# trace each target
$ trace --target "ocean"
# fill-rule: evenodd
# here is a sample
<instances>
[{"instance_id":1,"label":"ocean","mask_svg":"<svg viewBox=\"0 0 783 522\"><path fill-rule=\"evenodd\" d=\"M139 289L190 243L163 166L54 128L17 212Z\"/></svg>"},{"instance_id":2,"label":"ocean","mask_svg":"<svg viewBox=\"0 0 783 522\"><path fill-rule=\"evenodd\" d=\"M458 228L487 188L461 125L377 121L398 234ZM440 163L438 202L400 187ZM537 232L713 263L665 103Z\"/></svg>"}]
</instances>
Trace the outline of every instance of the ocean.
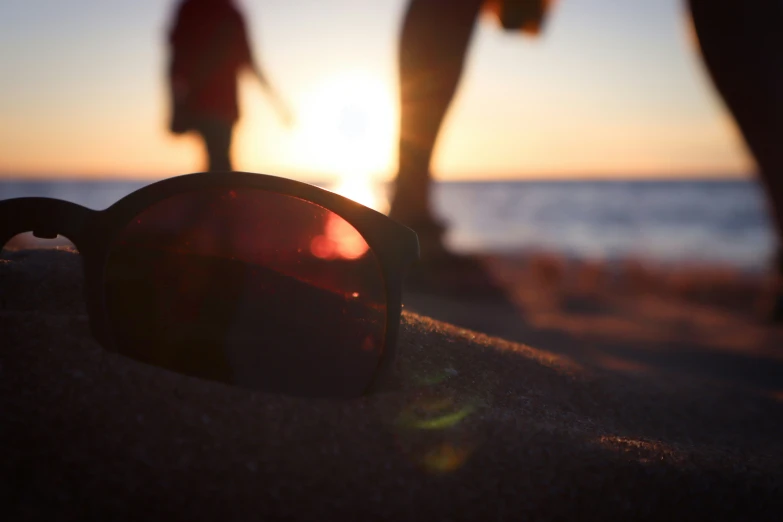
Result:
<instances>
[{"instance_id":1,"label":"ocean","mask_svg":"<svg viewBox=\"0 0 783 522\"><path fill-rule=\"evenodd\" d=\"M518 254L543 251L571 258L611 261L633 258L659 264L708 263L724 265L747 271L760 271L768 267L776 247L776 242L762 189L755 181L559 181L437 182L434 191L434 204L438 214L451 226L446 240L453 249L463 252ZM25 196L43 196L64 199L95 209L103 209L149 181L2 181L0 185L0 199ZM388 187L379 183L374 190L383 196Z\"/></svg>"}]
</instances>

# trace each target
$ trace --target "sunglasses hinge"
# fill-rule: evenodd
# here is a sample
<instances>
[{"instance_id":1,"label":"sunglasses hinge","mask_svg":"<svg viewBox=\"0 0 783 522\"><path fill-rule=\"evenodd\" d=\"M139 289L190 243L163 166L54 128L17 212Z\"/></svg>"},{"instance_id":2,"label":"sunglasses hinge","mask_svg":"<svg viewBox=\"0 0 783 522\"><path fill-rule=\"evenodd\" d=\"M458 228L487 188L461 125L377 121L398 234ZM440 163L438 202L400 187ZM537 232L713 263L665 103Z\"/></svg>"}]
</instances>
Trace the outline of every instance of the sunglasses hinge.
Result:
<instances>
[{"instance_id":1,"label":"sunglasses hinge","mask_svg":"<svg viewBox=\"0 0 783 522\"><path fill-rule=\"evenodd\" d=\"M37 229L32 232L34 236L39 239L55 239L58 237L58 233L48 229Z\"/></svg>"}]
</instances>

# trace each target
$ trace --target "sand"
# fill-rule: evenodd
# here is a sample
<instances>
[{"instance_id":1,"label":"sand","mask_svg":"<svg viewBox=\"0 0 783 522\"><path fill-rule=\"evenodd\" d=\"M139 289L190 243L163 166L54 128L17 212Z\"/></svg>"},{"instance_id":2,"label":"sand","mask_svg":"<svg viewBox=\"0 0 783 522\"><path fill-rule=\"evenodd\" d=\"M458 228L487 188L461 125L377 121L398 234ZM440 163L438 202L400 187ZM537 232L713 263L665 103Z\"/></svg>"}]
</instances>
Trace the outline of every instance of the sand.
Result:
<instances>
[{"instance_id":1,"label":"sand","mask_svg":"<svg viewBox=\"0 0 783 522\"><path fill-rule=\"evenodd\" d=\"M605 267L563 277L556 262L533 265L495 259L493 270L509 287L509 303L462 304L413 295L406 298L407 308L505 336L503 340L407 310L403 316L398 368L387 390L372 397L350 400L301 399L243 390L174 374L105 352L91 337L82 299L79 256L65 251L24 251L8 254L0 264L0 448L0 496L4 519L157 520L388 520L715 519L780 520L783 501L783 384L781 331L762 325L753 306L764 298L753 281L711 273L707 287L692 286L695 276L646 274L631 285L606 282ZM725 303L708 292L732 296Z\"/></svg>"}]
</instances>

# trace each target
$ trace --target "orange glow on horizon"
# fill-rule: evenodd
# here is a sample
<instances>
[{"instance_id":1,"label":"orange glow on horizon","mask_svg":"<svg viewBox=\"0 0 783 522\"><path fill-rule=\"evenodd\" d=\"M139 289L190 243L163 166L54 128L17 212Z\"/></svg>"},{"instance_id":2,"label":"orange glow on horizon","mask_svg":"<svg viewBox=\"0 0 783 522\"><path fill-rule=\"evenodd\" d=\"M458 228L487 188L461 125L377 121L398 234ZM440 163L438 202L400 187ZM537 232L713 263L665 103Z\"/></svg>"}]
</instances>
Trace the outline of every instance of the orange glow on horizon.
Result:
<instances>
[{"instance_id":1,"label":"orange glow on horizon","mask_svg":"<svg viewBox=\"0 0 783 522\"><path fill-rule=\"evenodd\" d=\"M595 3L555 2L540 37L528 38L501 29L490 14L477 23L465 72L438 139L431 171L437 180L582 179L610 178L747 177L755 168L700 58L690 19L679 0L665 0L618 8L608 1ZM169 104L165 70L169 55L165 34L174 12L155 1L131 8L107 3L42 0L35 2L7 2L0 25L13 59L7 60L0 106L0 178L75 179L156 179L203 170L203 151L195 136L175 137L168 133ZM378 0L367 3L318 4L304 11L286 3L241 2L255 55L294 115L294 127L283 127L269 99L251 75L242 74L239 84L240 120L234 132L233 160L236 169L316 182L335 182L356 188L364 180L393 178L397 166L399 33L405 4L397 0ZM77 12L90 23L73 24Z\"/></svg>"},{"instance_id":2,"label":"orange glow on horizon","mask_svg":"<svg viewBox=\"0 0 783 522\"><path fill-rule=\"evenodd\" d=\"M433 165L434 179L444 180L563 179L609 178L747 177L755 168L729 115L720 107L710 118L680 122L664 120L609 121L596 114L594 109L552 110L546 107L528 109L522 119L512 105L504 115L471 93L469 80L466 95L456 98L436 147ZM295 120L293 129L280 126L264 96L244 79L241 85L242 118L236 128L233 152L235 169L277 175L307 181L336 181L341 188L336 191L382 212L384 203L366 189L376 180L392 178L395 174L399 108L393 81L369 70L353 69L328 75L290 98ZM156 100L135 100L110 116L88 111L78 126L55 115L51 123L37 125L35 119L23 120L0 131L0 178L81 178L156 179L203 170L203 152L196 136L173 137L165 130L166 105L159 92Z\"/></svg>"}]
</instances>

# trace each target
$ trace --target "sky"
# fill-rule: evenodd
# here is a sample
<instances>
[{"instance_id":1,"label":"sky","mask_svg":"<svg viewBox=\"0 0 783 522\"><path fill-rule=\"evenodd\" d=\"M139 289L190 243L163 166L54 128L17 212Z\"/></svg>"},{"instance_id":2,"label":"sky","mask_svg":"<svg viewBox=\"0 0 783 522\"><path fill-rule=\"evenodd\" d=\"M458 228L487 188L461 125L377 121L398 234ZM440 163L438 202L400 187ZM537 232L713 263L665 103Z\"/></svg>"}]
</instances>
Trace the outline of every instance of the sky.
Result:
<instances>
[{"instance_id":1,"label":"sky","mask_svg":"<svg viewBox=\"0 0 783 522\"><path fill-rule=\"evenodd\" d=\"M541 38L503 32L489 16L482 19L477 29L461 86L436 148L433 170L438 179L706 177L745 177L753 172L753 164L700 62L684 4L677 0L559 0ZM6 0L0 8L0 176L158 178L201 170L203 159L195 138L169 136L166 129L165 36L176 3L169 0ZM307 181L353 176L389 179L396 170L397 106L396 43L406 0L237 0L247 19L253 49L269 76L292 107L296 122L290 129L281 124L267 98L251 77L243 78L240 87L241 120L235 135L235 169L281 175Z\"/></svg>"}]
</instances>

